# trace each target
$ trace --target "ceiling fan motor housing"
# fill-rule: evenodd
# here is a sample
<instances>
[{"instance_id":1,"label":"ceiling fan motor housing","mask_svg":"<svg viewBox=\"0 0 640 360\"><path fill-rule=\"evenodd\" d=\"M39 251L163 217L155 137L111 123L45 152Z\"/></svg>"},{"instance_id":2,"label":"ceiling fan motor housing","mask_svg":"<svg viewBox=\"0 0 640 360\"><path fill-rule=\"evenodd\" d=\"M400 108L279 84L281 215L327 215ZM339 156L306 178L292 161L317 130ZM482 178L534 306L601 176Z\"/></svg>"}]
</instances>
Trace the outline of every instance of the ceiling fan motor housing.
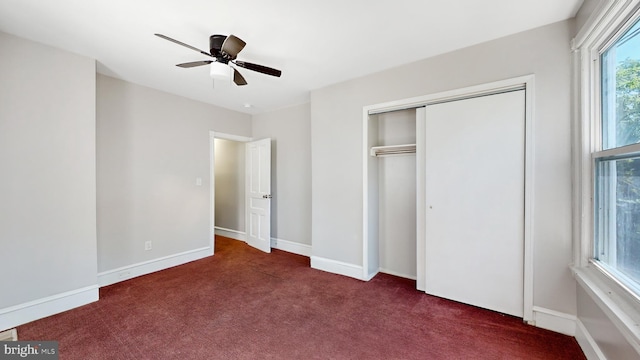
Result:
<instances>
[{"instance_id":1,"label":"ceiling fan motor housing","mask_svg":"<svg viewBox=\"0 0 640 360\"><path fill-rule=\"evenodd\" d=\"M228 63L229 59L221 52L222 46L227 37L226 35L222 35L216 34L209 37L210 48L210 52L219 62Z\"/></svg>"}]
</instances>

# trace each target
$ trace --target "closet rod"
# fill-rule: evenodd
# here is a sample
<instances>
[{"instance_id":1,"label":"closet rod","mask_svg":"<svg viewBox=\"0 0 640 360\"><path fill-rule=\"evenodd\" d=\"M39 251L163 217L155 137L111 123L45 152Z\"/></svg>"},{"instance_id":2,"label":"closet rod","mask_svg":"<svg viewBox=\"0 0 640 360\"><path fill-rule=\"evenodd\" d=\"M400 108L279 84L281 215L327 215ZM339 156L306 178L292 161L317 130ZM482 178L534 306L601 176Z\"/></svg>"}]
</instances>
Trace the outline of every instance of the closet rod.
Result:
<instances>
[{"instance_id":1,"label":"closet rod","mask_svg":"<svg viewBox=\"0 0 640 360\"><path fill-rule=\"evenodd\" d=\"M374 157L410 154L416 154L416 144L405 144L403 145L398 145L376 146L372 147L370 151L370 155Z\"/></svg>"}]
</instances>

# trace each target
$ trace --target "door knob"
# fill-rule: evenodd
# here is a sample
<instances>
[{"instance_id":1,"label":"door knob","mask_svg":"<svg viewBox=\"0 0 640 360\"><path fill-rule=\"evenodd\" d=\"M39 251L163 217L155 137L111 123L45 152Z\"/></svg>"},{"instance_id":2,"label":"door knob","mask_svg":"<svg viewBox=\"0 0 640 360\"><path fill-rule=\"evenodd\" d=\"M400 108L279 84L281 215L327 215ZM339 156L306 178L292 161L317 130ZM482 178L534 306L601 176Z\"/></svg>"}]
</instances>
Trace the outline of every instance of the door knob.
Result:
<instances>
[{"instance_id":1,"label":"door knob","mask_svg":"<svg viewBox=\"0 0 640 360\"><path fill-rule=\"evenodd\" d=\"M271 199L272 197L272 195L271 194L268 194L261 196L266 199Z\"/></svg>"}]
</instances>

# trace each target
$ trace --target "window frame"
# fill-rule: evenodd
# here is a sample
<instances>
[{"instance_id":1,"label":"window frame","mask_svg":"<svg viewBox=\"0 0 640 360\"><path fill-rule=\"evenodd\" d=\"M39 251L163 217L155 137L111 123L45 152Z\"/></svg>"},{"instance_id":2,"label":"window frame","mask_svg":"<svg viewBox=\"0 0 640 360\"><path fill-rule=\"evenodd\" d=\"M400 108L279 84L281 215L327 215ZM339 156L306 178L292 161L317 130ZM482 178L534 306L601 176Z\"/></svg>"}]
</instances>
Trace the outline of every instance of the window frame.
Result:
<instances>
[{"instance_id":1,"label":"window frame","mask_svg":"<svg viewBox=\"0 0 640 360\"><path fill-rule=\"evenodd\" d=\"M599 262L594 260L595 239L596 183L596 159L618 156L623 153L640 153L640 144L634 144L602 151L601 92L601 54L616 42L640 17L640 0L603 0L599 4L576 37L572 40L573 62L573 89L574 95L573 118L573 203L574 215L573 219L574 263L572 270L578 283L582 288L602 310L636 350L640 353L640 330L637 325L640 321L640 296L609 272Z\"/></svg>"},{"instance_id":2,"label":"window frame","mask_svg":"<svg viewBox=\"0 0 640 360\"><path fill-rule=\"evenodd\" d=\"M599 199L596 199L597 191L597 179L598 173L597 164L598 160L602 160L635 154L640 155L640 143L606 149L604 149L603 109L604 105L602 101L602 81L603 77L602 56L607 51L640 19L640 8L626 15L614 29L609 28L599 34L601 40L593 43L588 49L590 53L591 70L589 75L593 89L589 95L589 100L592 104L590 127L593 135L591 144L589 174L591 178L591 197L590 206L592 214L591 233L589 240L589 253L588 262L594 265L608 277L612 278L623 287L626 292L640 304L640 293L633 290L620 279L617 274L607 269L607 264L596 259L593 251L597 247L596 221L595 217L596 209ZM609 226L608 232L615 231L615 226Z\"/></svg>"}]
</instances>

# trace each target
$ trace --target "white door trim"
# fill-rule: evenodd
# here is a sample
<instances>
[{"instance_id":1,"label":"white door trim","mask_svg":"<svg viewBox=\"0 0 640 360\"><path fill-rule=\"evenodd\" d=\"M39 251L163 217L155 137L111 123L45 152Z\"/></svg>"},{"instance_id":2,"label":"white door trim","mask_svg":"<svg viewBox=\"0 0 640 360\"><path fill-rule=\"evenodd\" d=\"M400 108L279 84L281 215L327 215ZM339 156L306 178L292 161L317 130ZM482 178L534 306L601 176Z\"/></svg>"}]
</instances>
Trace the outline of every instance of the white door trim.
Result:
<instances>
[{"instance_id":1,"label":"white door trim","mask_svg":"<svg viewBox=\"0 0 640 360\"><path fill-rule=\"evenodd\" d=\"M367 280L373 276L368 272L369 240L369 197L368 164L369 151L368 147L369 115L399 110L422 107L431 104L493 94L524 87L525 91L525 185L524 236L524 303L523 320L529 323L534 323L533 304L533 245L534 199L533 195L534 187L534 111L535 75L529 75L443 92L371 105L363 107L362 157L363 171L363 196L362 233L363 247L362 266L363 270L362 279ZM426 250L424 245L418 244L417 248Z\"/></svg>"},{"instance_id":2,"label":"white door trim","mask_svg":"<svg viewBox=\"0 0 640 360\"><path fill-rule=\"evenodd\" d=\"M210 163L210 236L209 242L210 248L210 255L213 255L215 250L215 138L242 142L246 143L252 141L252 138L248 137L224 133L219 132L209 131Z\"/></svg>"}]
</instances>

